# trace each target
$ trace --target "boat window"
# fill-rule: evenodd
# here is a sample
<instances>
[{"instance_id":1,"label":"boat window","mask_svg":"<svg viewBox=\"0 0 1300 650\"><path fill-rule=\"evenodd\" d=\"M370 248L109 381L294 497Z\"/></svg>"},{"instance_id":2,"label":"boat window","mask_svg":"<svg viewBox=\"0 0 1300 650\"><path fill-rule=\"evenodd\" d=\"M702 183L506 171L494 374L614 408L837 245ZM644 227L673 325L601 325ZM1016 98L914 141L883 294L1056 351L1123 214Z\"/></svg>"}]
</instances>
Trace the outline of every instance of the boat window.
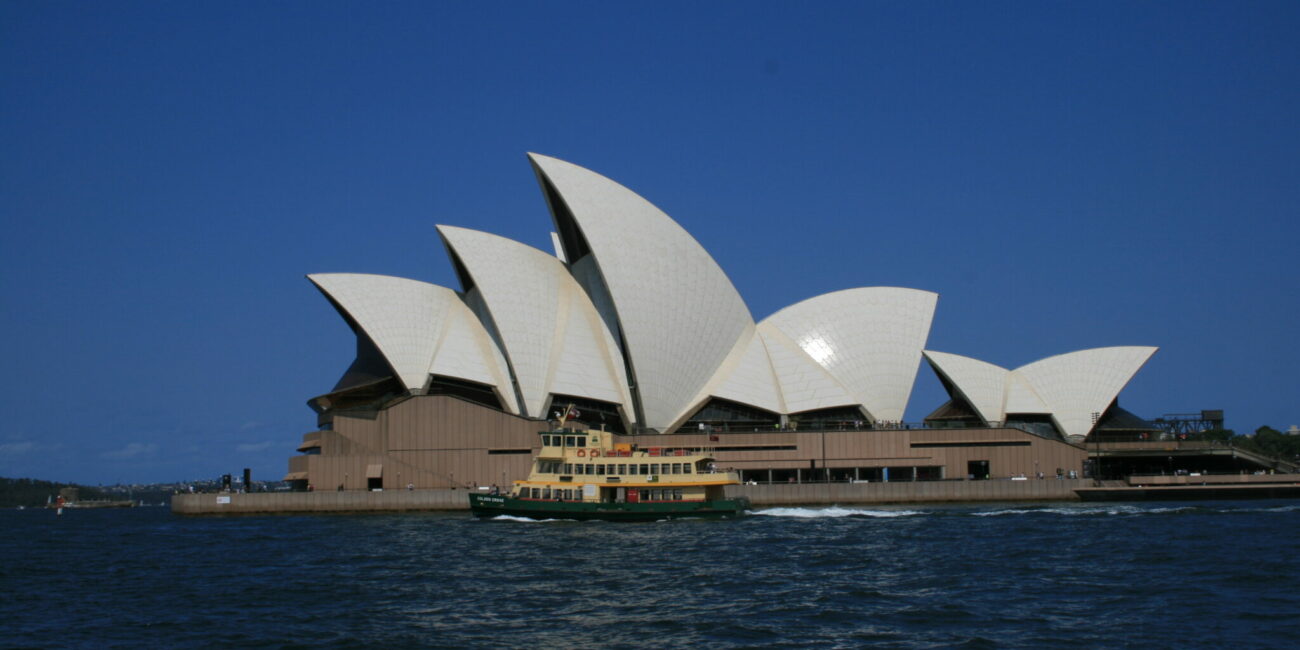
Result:
<instances>
[{"instance_id":1,"label":"boat window","mask_svg":"<svg viewBox=\"0 0 1300 650\"><path fill-rule=\"evenodd\" d=\"M596 474L600 475L604 475L606 472L606 466L603 464L598 464L596 467Z\"/></svg>"},{"instance_id":2,"label":"boat window","mask_svg":"<svg viewBox=\"0 0 1300 650\"><path fill-rule=\"evenodd\" d=\"M617 474L627 474L627 465L621 463L617 465Z\"/></svg>"},{"instance_id":3,"label":"boat window","mask_svg":"<svg viewBox=\"0 0 1300 650\"><path fill-rule=\"evenodd\" d=\"M576 445L575 444L576 438L573 436L565 436L565 442L566 446L572 447Z\"/></svg>"},{"instance_id":4,"label":"boat window","mask_svg":"<svg viewBox=\"0 0 1300 650\"><path fill-rule=\"evenodd\" d=\"M672 463L672 474L681 474L681 463Z\"/></svg>"},{"instance_id":5,"label":"boat window","mask_svg":"<svg viewBox=\"0 0 1300 650\"><path fill-rule=\"evenodd\" d=\"M586 436L577 436L577 446L582 447L586 447L586 440L587 440Z\"/></svg>"},{"instance_id":6,"label":"boat window","mask_svg":"<svg viewBox=\"0 0 1300 650\"><path fill-rule=\"evenodd\" d=\"M673 492L673 499L679 501L683 499L683 493L682 489L675 489Z\"/></svg>"},{"instance_id":7,"label":"boat window","mask_svg":"<svg viewBox=\"0 0 1300 650\"><path fill-rule=\"evenodd\" d=\"M649 464L640 464L639 466L640 470L640 474L645 475L649 474Z\"/></svg>"},{"instance_id":8,"label":"boat window","mask_svg":"<svg viewBox=\"0 0 1300 650\"><path fill-rule=\"evenodd\" d=\"M684 463L683 466L683 473L687 474L691 474L692 472L692 465L689 463Z\"/></svg>"},{"instance_id":9,"label":"boat window","mask_svg":"<svg viewBox=\"0 0 1300 650\"><path fill-rule=\"evenodd\" d=\"M660 464L651 464L650 469L650 473L653 475L657 475L661 474L660 468Z\"/></svg>"},{"instance_id":10,"label":"boat window","mask_svg":"<svg viewBox=\"0 0 1300 650\"><path fill-rule=\"evenodd\" d=\"M572 463L565 463L564 465L564 469L563 473L566 474L572 474L573 472L572 467Z\"/></svg>"}]
</instances>

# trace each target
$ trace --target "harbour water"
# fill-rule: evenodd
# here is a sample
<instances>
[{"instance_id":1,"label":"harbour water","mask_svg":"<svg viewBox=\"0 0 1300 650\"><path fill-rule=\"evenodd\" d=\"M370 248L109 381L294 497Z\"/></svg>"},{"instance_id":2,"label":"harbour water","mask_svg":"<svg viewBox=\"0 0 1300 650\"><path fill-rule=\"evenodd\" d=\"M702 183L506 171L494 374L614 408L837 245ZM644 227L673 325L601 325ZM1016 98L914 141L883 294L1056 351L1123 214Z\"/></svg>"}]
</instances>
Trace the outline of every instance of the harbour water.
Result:
<instances>
[{"instance_id":1,"label":"harbour water","mask_svg":"<svg viewBox=\"0 0 1300 650\"><path fill-rule=\"evenodd\" d=\"M1209 646L1295 647L1300 632L1300 502L1287 500L1158 504L1006 504L943 506L766 509L741 520L627 524L474 520L466 514L183 518L157 507L122 510L0 511L0 647L504 647L517 648L1046 647Z\"/></svg>"}]
</instances>

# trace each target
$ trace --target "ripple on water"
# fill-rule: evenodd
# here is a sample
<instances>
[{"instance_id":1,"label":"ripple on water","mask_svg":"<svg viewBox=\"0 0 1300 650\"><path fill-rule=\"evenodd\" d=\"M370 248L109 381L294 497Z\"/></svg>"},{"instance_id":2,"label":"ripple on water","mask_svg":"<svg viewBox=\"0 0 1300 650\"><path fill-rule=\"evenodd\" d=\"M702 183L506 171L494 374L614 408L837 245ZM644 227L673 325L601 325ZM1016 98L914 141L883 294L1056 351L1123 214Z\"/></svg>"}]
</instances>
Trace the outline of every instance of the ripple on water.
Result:
<instances>
[{"instance_id":1,"label":"ripple on water","mask_svg":"<svg viewBox=\"0 0 1300 650\"><path fill-rule=\"evenodd\" d=\"M175 519L161 509L71 513L57 521L42 511L0 511L0 574L6 591L23 598L0 598L7 645L47 647L173 645L264 647L434 646L439 647L864 647L1010 647L1208 644L1289 645L1296 634L1300 597L1284 577L1300 575L1293 532L1300 528L1300 509L1292 502L1161 504L1021 504L893 508L772 508L737 521L673 521L624 525L474 519L460 515Z\"/></svg>"}]
</instances>

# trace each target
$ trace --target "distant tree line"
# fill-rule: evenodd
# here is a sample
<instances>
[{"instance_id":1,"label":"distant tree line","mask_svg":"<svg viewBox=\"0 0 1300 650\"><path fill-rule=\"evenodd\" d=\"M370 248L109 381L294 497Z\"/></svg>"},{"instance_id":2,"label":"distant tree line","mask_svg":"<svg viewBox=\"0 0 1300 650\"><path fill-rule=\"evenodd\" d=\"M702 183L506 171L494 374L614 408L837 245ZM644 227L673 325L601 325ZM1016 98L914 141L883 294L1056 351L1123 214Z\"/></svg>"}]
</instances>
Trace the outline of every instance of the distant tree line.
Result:
<instances>
[{"instance_id":1,"label":"distant tree line","mask_svg":"<svg viewBox=\"0 0 1300 650\"><path fill-rule=\"evenodd\" d=\"M1300 436L1288 435L1268 426L1263 426L1258 428L1253 436L1238 435L1232 429L1219 429L1203 432L1200 436L1207 440L1214 440L1227 443L1241 449L1284 460L1293 461L1300 458Z\"/></svg>"},{"instance_id":2,"label":"distant tree line","mask_svg":"<svg viewBox=\"0 0 1300 650\"><path fill-rule=\"evenodd\" d=\"M97 500L110 498L105 492L97 488L68 483L63 483L24 478L0 478L0 508L14 508L19 506L32 507L44 506L50 497L57 497L61 488L78 487L80 500Z\"/></svg>"}]
</instances>

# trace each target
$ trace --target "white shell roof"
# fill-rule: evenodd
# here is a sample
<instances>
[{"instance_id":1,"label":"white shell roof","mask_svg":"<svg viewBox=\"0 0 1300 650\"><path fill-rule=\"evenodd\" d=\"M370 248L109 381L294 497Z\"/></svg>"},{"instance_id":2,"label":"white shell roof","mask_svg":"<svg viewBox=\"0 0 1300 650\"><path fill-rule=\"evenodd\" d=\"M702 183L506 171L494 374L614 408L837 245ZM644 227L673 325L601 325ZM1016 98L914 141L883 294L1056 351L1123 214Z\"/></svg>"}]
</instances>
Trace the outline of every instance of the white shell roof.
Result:
<instances>
[{"instance_id":1,"label":"white shell roof","mask_svg":"<svg viewBox=\"0 0 1300 650\"><path fill-rule=\"evenodd\" d=\"M411 391L423 389L432 373L493 385L507 411L541 417L551 393L575 395L622 405L628 418L637 417L630 404L638 397L647 428L668 432L713 396L784 414L859 405L875 420L902 420L932 320L938 296L931 292L889 287L858 288L821 295L788 307L757 324L724 272L692 236L650 202L608 178L558 159L529 154L560 228L558 257L495 235L440 225L445 242L474 288L463 297L450 289L408 279L362 274L316 274L308 276L362 335L374 343L400 381ZM1004 421L1007 413L1050 413L1066 435L1085 435L1092 427L1092 414L1103 412L1157 348L1115 346L1055 356L1010 371L968 357L929 351L924 355L987 422ZM579 234L592 254L573 259L581 251L559 250L578 241Z\"/></svg>"},{"instance_id":2,"label":"white shell roof","mask_svg":"<svg viewBox=\"0 0 1300 650\"><path fill-rule=\"evenodd\" d=\"M410 390L423 390L431 373L463 379L493 386L506 409L513 413L518 412L504 359L478 320L453 290L426 283L392 276L342 273L310 274L309 279L343 311L379 349L400 381Z\"/></svg>"},{"instance_id":3,"label":"white shell roof","mask_svg":"<svg viewBox=\"0 0 1300 650\"><path fill-rule=\"evenodd\" d=\"M1005 421L1006 414L1027 413L1051 413L1052 409L1039 395L1023 376L1017 373L1009 372L1007 376L1007 384L1005 401L1000 414L994 419Z\"/></svg>"},{"instance_id":4,"label":"white shell roof","mask_svg":"<svg viewBox=\"0 0 1300 650\"><path fill-rule=\"evenodd\" d=\"M525 415L542 418L549 395L557 393L586 397L624 405L631 404L624 369L615 344L585 292L557 258L529 246L493 234L450 226L437 226L448 247L466 269L490 313L523 396Z\"/></svg>"},{"instance_id":5,"label":"white shell roof","mask_svg":"<svg viewBox=\"0 0 1300 650\"><path fill-rule=\"evenodd\" d=\"M1120 346L1085 350L1049 357L1010 371L968 357L931 351L925 353L934 368L949 379L960 394L968 400L986 422L1003 421L1008 413L1050 413L1066 436L1086 436L1093 427L1092 415L1104 413L1127 383L1158 349L1145 346Z\"/></svg>"},{"instance_id":6,"label":"white shell roof","mask_svg":"<svg viewBox=\"0 0 1300 650\"><path fill-rule=\"evenodd\" d=\"M866 287L835 292L817 296L778 311L760 324L760 330L775 329L792 341L854 397L853 402L863 405L876 420L902 420L919 365L937 301L937 294L927 291L890 287Z\"/></svg>"},{"instance_id":7,"label":"white shell roof","mask_svg":"<svg viewBox=\"0 0 1300 650\"><path fill-rule=\"evenodd\" d=\"M563 200L591 250L613 302L648 427L666 431L708 383L753 321L747 307L720 267L690 234L655 206L627 188L599 174L555 158L529 154L540 176L552 185ZM574 252L566 251L571 264Z\"/></svg>"},{"instance_id":8,"label":"white shell roof","mask_svg":"<svg viewBox=\"0 0 1300 650\"><path fill-rule=\"evenodd\" d=\"M1156 347L1140 346L1125 346L1090 349L1054 356L1018 368L1015 372L1033 386L1037 394L1050 406L1057 421L1066 435L1084 436L1092 429L1092 413L1102 414L1136 373L1156 351Z\"/></svg>"},{"instance_id":9,"label":"white shell roof","mask_svg":"<svg viewBox=\"0 0 1300 650\"><path fill-rule=\"evenodd\" d=\"M766 346L755 328L751 326L737 344L714 378L701 392L687 410L679 415L677 426L707 402L711 396L746 404L776 413L785 413L786 410Z\"/></svg>"},{"instance_id":10,"label":"white shell roof","mask_svg":"<svg viewBox=\"0 0 1300 650\"><path fill-rule=\"evenodd\" d=\"M1003 404L1007 390L1008 370L986 362L964 356L933 351L924 351L925 357L935 369L950 381L953 386L977 412L985 422L1002 421L1004 417Z\"/></svg>"},{"instance_id":11,"label":"white shell roof","mask_svg":"<svg viewBox=\"0 0 1300 650\"><path fill-rule=\"evenodd\" d=\"M795 413L833 407L859 405L858 401L851 392L822 367L792 339L775 327L765 321L758 326L758 331L766 347L781 393L786 413Z\"/></svg>"}]
</instances>

